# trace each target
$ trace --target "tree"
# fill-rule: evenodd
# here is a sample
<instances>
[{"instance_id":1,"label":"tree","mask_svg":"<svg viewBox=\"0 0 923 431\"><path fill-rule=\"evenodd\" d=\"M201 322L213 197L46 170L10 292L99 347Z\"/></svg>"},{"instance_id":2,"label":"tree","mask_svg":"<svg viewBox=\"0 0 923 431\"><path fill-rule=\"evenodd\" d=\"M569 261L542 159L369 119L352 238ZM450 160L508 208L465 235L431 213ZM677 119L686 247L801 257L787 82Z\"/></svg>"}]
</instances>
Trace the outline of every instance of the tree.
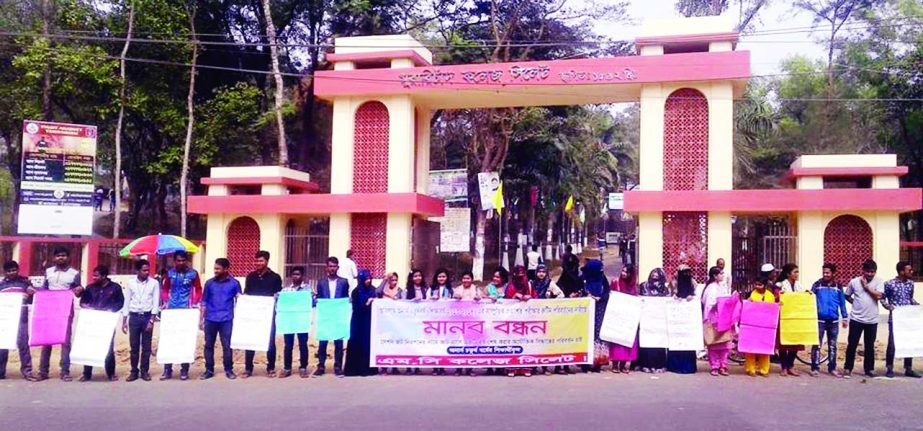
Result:
<instances>
[{"instance_id":1,"label":"tree","mask_svg":"<svg viewBox=\"0 0 923 431\"><path fill-rule=\"evenodd\" d=\"M187 127L183 153L182 167L180 181L180 194L181 214L180 229L182 238L187 236L187 200L189 165L189 160L195 120L194 113L195 80L196 74L196 67L198 55L198 43L195 28L195 14L196 6L194 0L191 4L187 4L186 8L189 18L190 39L192 46L192 51L189 82L189 88L187 98L187 110L188 114Z\"/></svg>"},{"instance_id":2,"label":"tree","mask_svg":"<svg viewBox=\"0 0 923 431\"><path fill-rule=\"evenodd\" d=\"M686 17L701 16L711 16L720 15L727 11L731 5L731 1L727 0L677 0L675 4L676 11ZM762 9L767 6L770 0L736 0L738 7L738 22L734 30L741 32L745 32L751 29L754 20Z\"/></svg>"},{"instance_id":3,"label":"tree","mask_svg":"<svg viewBox=\"0 0 923 431\"><path fill-rule=\"evenodd\" d=\"M127 85L126 74L126 57L131 41L134 22L134 3L130 1L128 3L129 12L128 21L128 29L127 33L119 61L120 63L120 71L121 85L119 91L119 111L115 134L115 156L114 185L115 201L113 231L113 238L119 238L121 215L121 148L122 128L125 111L125 89Z\"/></svg>"},{"instance_id":4,"label":"tree","mask_svg":"<svg viewBox=\"0 0 923 431\"><path fill-rule=\"evenodd\" d=\"M273 22L270 3L270 0L262 0L262 6L264 15L267 40L270 51L272 70L275 83L274 108L277 128L278 150L278 164L281 166L288 166L289 162L288 150L285 133L285 125L283 117L284 93L284 86L279 67L279 57L275 26Z\"/></svg>"}]
</instances>

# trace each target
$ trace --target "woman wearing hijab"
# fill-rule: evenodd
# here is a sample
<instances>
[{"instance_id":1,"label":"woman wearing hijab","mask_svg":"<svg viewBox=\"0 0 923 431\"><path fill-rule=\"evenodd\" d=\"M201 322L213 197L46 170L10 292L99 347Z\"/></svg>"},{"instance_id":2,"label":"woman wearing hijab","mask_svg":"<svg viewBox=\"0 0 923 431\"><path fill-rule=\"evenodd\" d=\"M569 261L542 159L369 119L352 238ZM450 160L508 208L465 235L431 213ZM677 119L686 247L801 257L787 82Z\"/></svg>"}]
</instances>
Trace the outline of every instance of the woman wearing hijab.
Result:
<instances>
[{"instance_id":1,"label":"woman wearing hijab","mask_svg":"<svg viewBox=\"0 0 923 431\"><path fill-rule=\"evenodd\" d=\"M718 331L718 316L717 305L719 297L729 297L731 293L729 286L723 282L725 274L723 270L716 266L709 269L708 280L702 294L703 312L703 325L705 329L708 358L712 376L728 376L728 358L731 346L730 338L732 334L729 330L722 333Z\"/></svg>"},{"instance_id":2,"label":"woman wearing hijab","mask_svg":"<svg viewBox=\"0 0 923 431\"><path fill-rule=\"evenodd\" d=\"M572 248L569 244L566 248L566 252L562 257L562 273L557 282L557 284L562 290L567 298L578 297L582 295L583 285L582 281L579 275L579 259L572 252Z\"/></svg>"},{"instance_id":3,"label":"woman wearing hijab","mask_svg":"<svg viewBox=\"0 0 923 431\"><path fill-rule=\"evenodd\" d=\"M660 348L640 347L638 354L638 366L643 372L650 373L662 373L666 370L667 352L665 348ZM639 286L640 295L643 297L667 297L671 295L671 290L669 284L667 284L665 273L661 268L655 268L650 273L648 279Z\"/></svg>"},{"instance_id":4,"label":"woman wearing hijab","mask_svg":"<svg viewBox=\"0 0 923 431\"><path fill-rule=\"evenodd\" d=\"M667 367L669 371L679 374L691 374L696 372L696 351L675 351L669 350L667 357ZM686 265L679 265L676 281L676 291L674 298L681 301L691 301L695 299L696 282L693 277L691 268Z\"/></svg>"},{"instance_id":5,"label":"woman wearing hijab","mask_svg":"<svg viewBox=\"0 0 923 431\"><path fill-rule=\"evenodd\" d=\"M513 269L510 279L505 291L505 299L515 299L521 301L527 301L533 298L533 292L531 284L528 279L527 271L525 267L521 265L516 265ZM508 377L515 377L518 373L527 377L531 377L533 370L526 368L508 368L506 371Z\"/></svg>"},{"instance_id":6,"label":"woman wearing hijab","mask_svg":"<svg viewBox=\"0 0 923 431\"><path fill-rule=\"evenodd\" d=\"M612 362L612 367L611 372L629 374L631 362L638 360L638 336L636 335L633 345L630 347L623 346L615 343L610 343L609 353L609 357ZM618 279L613 281L610 287L610 290L633 296L638 296L638 288L635 282L635 268L630 264L623 267Z\"/></svg>"},{"instance_id":7,"label":"woman wearing hijab","mask_svg":"<svg viewBox=\"0 0 923 431\"><path fill-rule=\"evenodd\" d=\"M565 296L563 292L548 274L547 267L544 263L537 265L535 272L535 279L532 284L535 297L539 299L556 298L562 298Z\"/></svg>"},{"instance_id":8,"label":"woman wearing hijab","mask_svg":"<svg viewBox=\"0 0 923 431\"><path fill-rule=\"evenodd\" d=\"M346 354L345 376L368 376L377 374L377 370L369 366L370 362L371 310L372 304L377 295L372 283L370 272L364 268L358 272L357 281L357 288L351 293L351 301L353 311L350 326L350 337Z\"/></svg>"},{"instance_id":9,"label":"woman wearing hijab","mask_svg":"<svg viewBox=\"0 0 923 431\"><path fill-rule=\"evenodd\" d=\"M805 292L799 281L800 272L798 266L792 263L788 263L783 266L779 277L779 284L778 295L781 303L784 293ZM781 368L780 375L798 377L801 373L795 369L794 366L798 351L804 350L804 346L796 345L781 345L781 330L778 334L779 339L778 346L780 366Z\"/></svg>"},{"instance_id":10,"label":"woman wearing hijab","mask_svg":"<svg viewBox=\"0 0 923 431\"><path fill-rule=\"evenodd\" d=\"M603 272L603 264L600 260L592 259L587 262L583 269L582 279L586 295L595 301L594 344L594 359L592 367L583 366L584 372L592 372L597 373L601 371L601 366L608 363L609 344L599 337L602 322L604 318L610 290L608 282Z\"/></svg>"}]
</instances>

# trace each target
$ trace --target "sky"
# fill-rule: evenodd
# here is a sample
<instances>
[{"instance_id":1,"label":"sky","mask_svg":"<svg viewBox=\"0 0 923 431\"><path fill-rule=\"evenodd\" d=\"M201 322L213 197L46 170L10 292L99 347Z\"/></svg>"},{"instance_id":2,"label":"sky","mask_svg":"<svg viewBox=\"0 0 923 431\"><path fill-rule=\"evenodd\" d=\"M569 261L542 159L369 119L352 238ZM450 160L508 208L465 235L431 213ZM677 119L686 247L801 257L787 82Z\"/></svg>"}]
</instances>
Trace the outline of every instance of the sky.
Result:
<instances>
[{"instance_id":1,"label":"sky","mask_svg":"<svg viewBox=\"0 0 923 431\"><path fill-rule=\"evenodd\" d=\"M736 50L747 50L751 52L751 68L753 76L778 73L781 61L787 58L798 54L820 59L825 57L822 45L814 42L815 35L805 32L812 25L812 16L803 12L795 13L790 6L791 2L784 0L776 0L759 12L754 30L759 31L799 28L800 33L752 35L742 35ZM639 35L642 21L654 19L668 19L681 17L674 8L675 0L631 0L629 10L633 23L599 23L596 29L597 33L619 40L632 40ZM737 22L737 10L734 4L727 13Z\"/></svg>"}]
</instances>

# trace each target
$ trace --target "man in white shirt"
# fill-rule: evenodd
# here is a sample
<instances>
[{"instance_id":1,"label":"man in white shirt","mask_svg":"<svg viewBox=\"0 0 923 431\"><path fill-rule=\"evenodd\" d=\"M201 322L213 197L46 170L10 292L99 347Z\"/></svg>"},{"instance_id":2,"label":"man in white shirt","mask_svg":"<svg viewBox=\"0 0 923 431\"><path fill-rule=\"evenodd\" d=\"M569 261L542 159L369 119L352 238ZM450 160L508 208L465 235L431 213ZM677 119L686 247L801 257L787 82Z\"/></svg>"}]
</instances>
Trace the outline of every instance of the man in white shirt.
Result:
<instances>
[{"instance_id":1,"label":"man in white shirt","mask_svg":"<svg viewBox=\"0 0 923 431\"><path fill-rule=\"evenodd\" d=\"M527 266L527 275L530 280L536 280L536 271L540 263L542 263L542 259L541 255L538 251L538 245L532 245L531 250L526 254Z\"/></svg>"},{"instance_id":2,"label":"man in white shirt","mask_svg":"<svg viewBox=\"0 0 923 431\"><path fill-rule=\"evenodd\" d=\"M82 295L84 289L80 284L81 280L80 272L69 265L69 250L59 247L53 251L55 265L45 270L45 280L42 289L53 290L71 290L77 298ZM60 348L61 357L60 362L60 380L68 382L72 380L69 372L70 367L71 332L73 317L73 308L68 311L69 317L65 339ZM48 379L52 346L42 346L39 364L39 374L37 378L39 381Z\"/></svg>"},{"instance_id":3,"label":"man in white shirt","mask_svg":"<svg viewBox=\"0 0 923 431\"><path fill-rule=\"evenodd\" d=\"M716 262L716 266L724 273L724 278L719 284L724 288L728 288L728 292L733 287L732 282L732 275L730 269L725 270L726 263L724 258L718 258Z\"/></svg>"},{"instance_id":4,"label":"man in white shirt","mask_svg":"<svg viewBox=\"0 0 923 431\"><path fill-rule=\"evenodd\" d=\"M130 279L125 286L125 306L122 311L123 316L122 329L123 333L129 334L131 371L126 381L131 382L139 379L139 358L140 360L140 378L145 381L151 381L149 371L154 321L160 310L160 285L158 281L150 277L150 263L146 260L138 260L135 265L138 276Z\"/></svg>"},{"instance_id":5,"label":"man in white shirt","mask_svg":"<svg viewBox=\"0 0 923 431\"><path fill-rule=\"evenodd\" d=\"M338 277L346 279L349 285L349 291L351 292L357 285L358 270L357 265L353 259L354 253L352 249L346 251L346 257L341 262L337 274Z\"/></svg>"}]
</instances>

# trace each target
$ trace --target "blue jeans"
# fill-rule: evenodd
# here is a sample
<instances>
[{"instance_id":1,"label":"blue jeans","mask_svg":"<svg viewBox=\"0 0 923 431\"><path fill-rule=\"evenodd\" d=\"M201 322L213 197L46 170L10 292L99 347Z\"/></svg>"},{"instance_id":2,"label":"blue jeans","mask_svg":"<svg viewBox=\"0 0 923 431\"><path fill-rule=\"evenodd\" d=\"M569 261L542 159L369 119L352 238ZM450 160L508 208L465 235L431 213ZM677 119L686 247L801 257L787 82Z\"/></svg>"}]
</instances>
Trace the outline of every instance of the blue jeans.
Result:
<instances>
[{"instance_id":1,"label":"blue jeans","mask_svg":"<svg viewBox=\"0 0 923 431\"><path fill-rule=\"evenodd\" d=\"M827 337L828 355L827 363L829 372L833 372L836 368L837 360L837 344L839 329L838 320L823 320L818 322L819 344L812 347L812 363L811 367L812 371L820 371L820 351L824 341L825 333Z\"/></svg>"},{"instance_id":2,"label":"blue jeans","mask_svg":"<svg viewBox=\"0 0 923 431\"><path fill-rule=\"evenodd\" d=\"M230 346L230 342L233 326L233 321L215 322L206 320L204 326L205 342L204 351L205 367L207 372L214 373L215 361L215 347L216 341L220 336L220 340L222 347L223 367L225 372L233 371L233 364L232 351Z\"/></svg>"}]
</instances>

